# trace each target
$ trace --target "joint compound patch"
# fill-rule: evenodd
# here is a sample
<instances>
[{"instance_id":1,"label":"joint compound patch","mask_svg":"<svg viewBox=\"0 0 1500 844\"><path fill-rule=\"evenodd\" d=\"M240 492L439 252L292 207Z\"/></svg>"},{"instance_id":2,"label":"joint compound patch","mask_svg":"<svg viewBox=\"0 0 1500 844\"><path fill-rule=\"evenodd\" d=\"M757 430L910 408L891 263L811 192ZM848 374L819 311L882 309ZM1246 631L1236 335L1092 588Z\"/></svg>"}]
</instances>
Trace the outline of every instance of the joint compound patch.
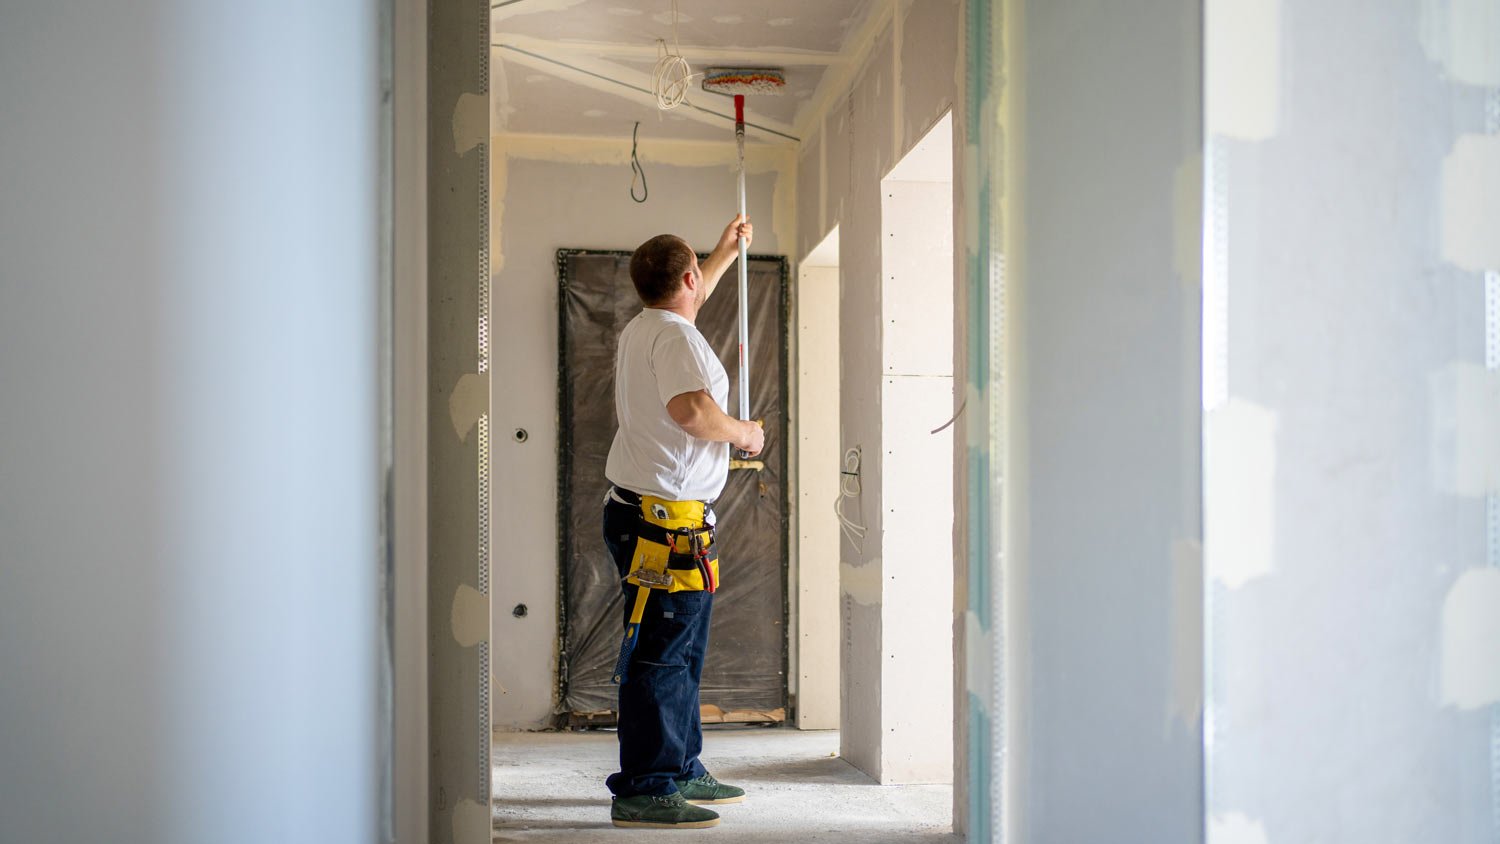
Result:
<instances>
[{"instance_id":1,"label":"joint compound patch","mask_svg":"<svg viewBox=\"0 0 1500 844\"><path fill-rule=\"evenodd\" d=\"M1280 51L1281 41L1280 0L1208 0L1205 9L1205 117L1209 135L1252 141L1264 140L1276 135L1279 123Z\"/></svg>"},{"instance_id":2,"label":"joint compound patch","mask_svg":"<svg viewBox=\"0 0 1500 844\"><path fill-rule=\"evenodd\" d=\"M1430 428L1430 462L1433 482L1436 489L1453 495L1476 497L1500 490L1500 371L1490 371L1478 363L1454 362L1429 375Z\"/></svg>"},{"instance_id":3,"label":"joint compound patch","mask_svg":"<svg viewBox=\"0 0 1500 844\"><path fill-rule=\"evenodd\" d=\"M485 94L465 93L459 96L454 108L452 122L455 152L461 156L484 142L488 135L489 99Z\"/></svg>"},{"instance_id":4,"label":"joint compound patch","mask_svg":"<svg viewBox=\"0 0 1500 844\"><path fill-rule=\"evenodd\" d=\"M490 387L490 373L469 373L460 377L449 397L449 406L450 416L455 432L461 441L466 441L469 433L476 425L479 419L488 412Z\"/></svg>"},{"instance_id":5,"label":"joint compound patch","mask_svg":"<svg viewBox=\"0 0 1500 844\"><path fill-rule=\"evenodd\" d=\"M1179 279L1183 284L1194 287L1201 284L1203 263L1203 181L1204 159L1201 151L1191 156L1178 167L1174 177L1173 196L1174 218L1174 265Z\"/></svg>"},{"instance_id":6,"label":"joint compound patch","mask_svg":"<svg viewBox=\"0 0 1500 844\"><path fill-rule=\"evenodd\" d=\"M1206 575L1233 590L1273 570L1277 418L1274 412L1244 399L1233 397L1207 413L1205 422L1204 559Z\"/></svg>"},{"instance_id":7,"label":"joint compound patch","mask_svg":"<svg viewBox=\"0 0 1500 844\"><path fill-rule=\"evenodd\" d=\"M1471 710L1500 702L1500 568L1485 567L1466 570L1452 585L1443 603L1440 674L1441 699L1443 704Z\"/></svg>"},{"instance_id":8,"label":"joint compound patch","mask_svg":"<svg viewBox=\"0 0 1500 844\"><path fill-rule=\"evenodd\" d=\"M451 627L454 638L462 647L472 647L488 639L490 622L489 601L487 596L467 584L462 584L456 589L451 608Z\"/></svg>"},{"instance_id":9,"label":"joint compound patch","mask_svg":"<svg viewBox=\"0 0 1500 844\"><path fill-rule=\"evenodd\" d=\"M459 801L454 807L452 815L452 841L456 844L488 844L492 836L492 822L488 808L480 802L466 798Z\"/></svg>"},{"instance_id":10,"label":"joint compound patch","mask_svg":"<svg viewBox=\"0 0 1500 844\"><path fill-rule=\"evenodd\" d=\"M878 606L882 599L882 566L880 560L876 558L862 565L852 565L846 562L841 564L840 573L840 586L843 593L856 603L865 606Z\"/></svg>"},{"instance_id":11,"label":"joint compound patch","mask_svg":"<svg viewBox=\"0 0 1500 844\"><path fill-rule=\"evenodd\" d=\"M1215 814L1210 817L1206 844L1269 844L1262 821L1251 819L1240 813Z\"/></svg>"},{"instance_id":12,"label":"joint compound patch","mask_svg":"<svg viewBox=\"0 0 1500 844\"><path fill-rule=\"evenodd\" d=\"M989 715L989 703L992 698L994 679L993 647L994 643L992 631L985 631L977 613L969 609L965 614L965 688L985 714Z\"/></svg>"},{"instance_id":13,"label":"joint compound patch","mask_svg":"<svg viewBox=\"0 0 1500 844\"><path fill-rule=\"evenodd\" d=\"M1460 268L1476 272L1500 269L1500 135L1464 134L1457 139L1452 150L1442 163L1442 256Z\"/></svg>"},{"instance_id":14,"label":"joint compound patch","mask_svg":"<svg viewBox=\"0 0 1500 844\"><path fill-rule=\"evenodd\" d=\"M1429 59L1440 64L1451 79L1461 83L1489 87L1500 86L1500 0L1422 0L1419 21L1419 38L1424 51Z\"/></svg>"}]
</instances>

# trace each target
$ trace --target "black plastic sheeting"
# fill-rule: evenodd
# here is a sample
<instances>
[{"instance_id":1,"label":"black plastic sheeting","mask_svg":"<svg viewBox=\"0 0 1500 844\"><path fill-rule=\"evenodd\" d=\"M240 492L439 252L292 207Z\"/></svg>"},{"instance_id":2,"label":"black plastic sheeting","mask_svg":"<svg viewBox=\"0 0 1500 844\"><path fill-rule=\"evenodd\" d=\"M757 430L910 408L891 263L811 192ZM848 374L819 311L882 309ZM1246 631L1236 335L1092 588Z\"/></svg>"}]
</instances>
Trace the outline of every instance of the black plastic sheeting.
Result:
<instances>
[{"instance_id":1,"label":"black plastic sheeting","mask_svg":"<svg viewBox=\"0 0 1500 844\"><path fill-rule=\"evenodd\" d=\"M619 332L642 308L628 276L629 253L561 250L558 254L560 288L559 445L559 518L562 570L561 714L596 716L616 709L617 689L610 680L621 640L623 604L618 576L601 537L602 502L609 486L603 471L616 427L614 400L614 356ZM786 707L788 526L786 492L786 396L787 264L782 257L751 256L749 263L749 322L751 353L751 406L754 417L766 420L765 470L735 470L716 506L722 583L716 594L700 702L725 709L769 712ZM737 414L738 377L737 270L732 264L695 322L730 374L730 414Z\"/></svg>"}]
</instances>

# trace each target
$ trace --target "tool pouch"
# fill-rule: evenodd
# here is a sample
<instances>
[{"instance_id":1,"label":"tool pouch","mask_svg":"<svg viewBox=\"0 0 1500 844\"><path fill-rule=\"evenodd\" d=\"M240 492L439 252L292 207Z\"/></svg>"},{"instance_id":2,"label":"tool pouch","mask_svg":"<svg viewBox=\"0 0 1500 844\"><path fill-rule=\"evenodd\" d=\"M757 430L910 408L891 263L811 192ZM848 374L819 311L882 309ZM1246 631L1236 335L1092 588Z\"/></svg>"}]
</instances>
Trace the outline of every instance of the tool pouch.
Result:
<instances>
[{"instance_id":1,"label":"tool pouch","mask_svg":"<svg viewBox=\"0 0 1500 844\"><path fill-rule=\"evenodd\" d=\"M698 501L669 501L651 496L641 496L641 520L627 582L640 586L670 591L715 591L718 584L718 557L713 527L706 523L705 503Z\"/></svg>"}]
</instances>

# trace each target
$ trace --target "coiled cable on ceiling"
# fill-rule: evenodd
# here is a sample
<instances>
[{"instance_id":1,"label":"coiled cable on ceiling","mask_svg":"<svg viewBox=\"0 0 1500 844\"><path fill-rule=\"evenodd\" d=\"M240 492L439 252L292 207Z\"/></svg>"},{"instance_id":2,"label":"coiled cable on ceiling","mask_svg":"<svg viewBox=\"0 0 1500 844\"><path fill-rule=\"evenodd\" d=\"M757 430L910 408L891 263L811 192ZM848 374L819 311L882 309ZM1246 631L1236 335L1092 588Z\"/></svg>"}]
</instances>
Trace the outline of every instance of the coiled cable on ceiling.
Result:
<instances>
[{"instance_id":1,"label":"coiled cable on ceiling","mask_svg":"<svg viewBox=\"0 0 1500 844\"><path fill-rule=\"evenodd\" d=\"M652 90L660 110L671 110L684 102L690 89L693 76L690 66L681 53L678 37L678 0L671 2L673 48L669 50L664 40L658 39L658 58L653 70Z\"/></svg>"}]
</instances>

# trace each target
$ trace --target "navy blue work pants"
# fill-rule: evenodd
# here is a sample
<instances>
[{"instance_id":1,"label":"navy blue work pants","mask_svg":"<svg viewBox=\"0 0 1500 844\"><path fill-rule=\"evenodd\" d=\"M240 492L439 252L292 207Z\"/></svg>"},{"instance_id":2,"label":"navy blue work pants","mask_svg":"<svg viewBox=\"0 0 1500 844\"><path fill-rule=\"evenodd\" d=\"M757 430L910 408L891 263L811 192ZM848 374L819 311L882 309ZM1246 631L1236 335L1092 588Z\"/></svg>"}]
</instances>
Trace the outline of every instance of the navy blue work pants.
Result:
<instances>
[{"instance_id":1,"label":"navy blue work pants","mask_svg":"<svg viewBox=\"0 0 1500 844\"><path fill-rule=\"evenodd\" d=\"M708 644L713 594L705 591L669 592L653 589L649 594L635 648L623 683L619 686L618 717L620 771L607 778L606 785L618 797L671 794L677 790L674 780L695 778L707 773L699 758L703 746L698 693ZM603 536L622 578L628 574L640 518L640 508L609 499L604 506ZM627 625L639 587L622 581L624 621Z\"/></svg>"}]
</instances>

